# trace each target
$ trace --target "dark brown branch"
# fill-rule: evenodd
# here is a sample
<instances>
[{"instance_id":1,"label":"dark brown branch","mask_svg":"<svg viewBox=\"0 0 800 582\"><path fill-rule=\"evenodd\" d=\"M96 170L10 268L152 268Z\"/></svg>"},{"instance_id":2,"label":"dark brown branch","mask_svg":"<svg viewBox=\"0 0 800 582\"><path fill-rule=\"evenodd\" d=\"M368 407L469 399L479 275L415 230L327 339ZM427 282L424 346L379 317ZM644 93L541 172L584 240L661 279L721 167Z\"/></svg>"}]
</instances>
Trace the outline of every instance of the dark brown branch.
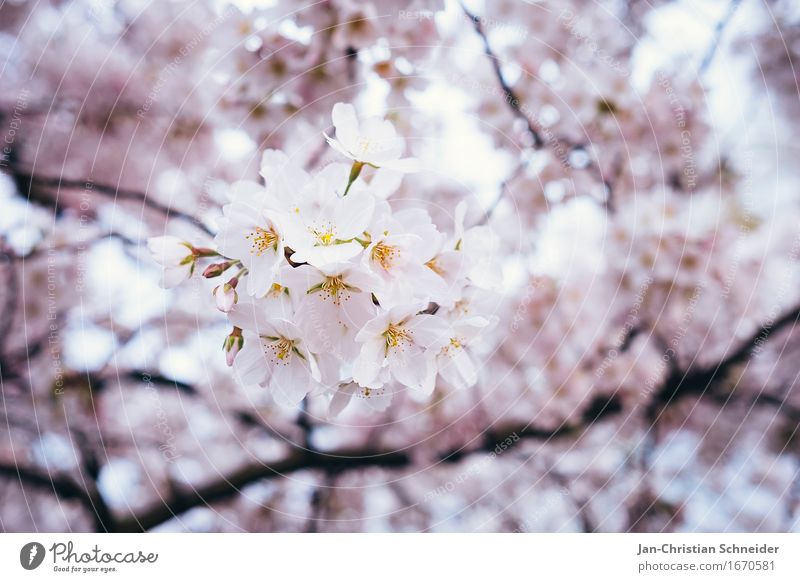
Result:
<instances>
[{"instance_id":1,"label":"dark brown branch","mask_svg":"<svg viewBox=\"0 0 800 582\"><path fill-rule=\"evenodd\" d=\"M2 245L0 259L7 274L4 278L5 280L5 294L1 312L0 313L0 354L2 354L8 336L14 321L16 310L19 291L18 275L14 261L15 254L9 249L5 248L5 242L0 240L0 245Z\"/></svg>"},{"instance_id":2,"label":"dark brown branch","mask_svg":"<svg viewBox=\"0 0 800 582\"><path fill-rule=\"evenodd\" d=\"M697 394L702 395L711 389L714 384L724 379L734 367L745 363L753 353L759 351L772 335L781 330L792 326L800 322L800 306L796 306L778 319L757 329L752 335L737 348L713 366L685 371L673 368L661 389L650 404L649 413L652 420L657 421L661 409L671 404L675 397L690 394Z\"/></svg>"},{"instance_id":3,"label":"dark brown branch","mask_svg":"<svg viewBox=\"0 0 800 582\"><path fill-rule=\"evenodd\" d=\"M299 470L317 469L333 474L343 471L366 467L382 467L393 468L406 466L411 462L409 457L404 451L375 451L345 450L329 453L306 452L297 449L285 459L272 464L256 463L244 466L226 475L221 475L219 479L176 496L158 501L154 505L140 513L127 516L116 522L116 531L129 532L148 530L195 507L206 505L229 498L237 493L245 486L263 479L280 477Z\"/></svg>"},{"instance_id":4,"label":"dark brown branch","mask_svg":"<svg viewBox=\"0 0 800 582\"><path fill-rule=\"evenodd\" d=\"M506 80L501 68L500 60L494 52L491 47L482 25L479 17L473 14L462 4L462 9L467 18L472 22L475 31L481 39L484 48L484 52L491 64L500 87L504 94L504 99L511 109L514 116L521 120L525 123L527 130L533 141L535 147L539 148L544 145L544 141L533 123L521 109L521 103L515 93Z\"/></svg>"},{"instance_id":5,"label":"dark brown branch","mask_svg":"<svg viewBox=\"0 0 800 582\"><path fill-rule=\"evenodd\" d=\"M111 513L100 495L95 491L90 492L78 485L72 478L62 475L43 473L34 469L20 466L0 463L0 475L18 481L22 487L31 486L52 492L57 498L65 500L77 500L91 513L95 521L97 531L112 531L114 527Z\"/></svg>"},{"instance_id":6,"label":"dark brown branch","mask_svg":"<svg viewBox=\"0 0 800 582\"><path fill-rule=\"evenodd\" d=\"M87 249L92 245L108 239L116 239L122 242L122 244L133 247L139 245L139 242L129 238L122 234L117 232L109 232L105 234L97 236L89 240L67 244L63 244L51 246L46 245L37 247L24 255L15 255L14 261L30 260L38 258L47 253L63 253L72 255L81 253Z\"/></svg>"},{"instance_id":7,"label":"dark brown branch","mask_svg":"<svg viewBox=\"0 0 800 582\"><path fill-rule=\"evenodd\" d=\"M97 183L90 180L84 181L63 178L35 176L22 172L15 172L15 177L19 190L32 199L31 193L37 188L83 190L98 193L111 198L115 201L120 200L130 200L139 201L145 206L162 214L167 218L175 218L188 222L209 235L214 234L201 220L194 216L168 206L148 196L147 192L141 192L123 189L108 185Z\"/></svg>"},{"instance_id":8,"label":"dark brown branch","mask_svg":"<svg viewBox=\"0 0 800 582\"><path fill-rule=\"evenodd\" d=\"M238 493L240 489L259 480L279 477L301 470L320 470L329 475L345 471L367 467L404 468L411 464L411 455L405 450L368 450L350 449L324 453L296 447L286 459L272 464L256 463L246 465L209 483L159 501L139 513L128 515L116 521L98 515L98 523L112 531L140 531L150 529L193 508L227 499ZM688 394L706 393L711 384L724 378L731 368L747 360L750 354L777 332L800 321L800 305L775 321L758 329L734 351L716 365L695 371L671 372L661 389L653 397L648 409L655 424L661 407L669 405ZM494 450L495 444L514 432L522 439L551 440L580 434L601 419L618 414L623 409L614 395L607 397L599 396L588 405L579 421L545 429L530 424L511 426L495 426L483 433L483 442L471 449L472 441L444 456L443 462L455 462L469 454ZM55 480L49 477L6 467L4 472L39 485L52 485L57 495L81 499L87 504L95 498L70 481L62 478ZM175 381L167 379L170 385Z\"/></svg>"},{"instance_id":9,"label":"dark brown branch","mask_svg":"<svg viewBox=\"0 0 800 582\"><path fill-rule=\"evenodd\" d=\"M514 116L524 122L527 132L531 136L534 148L538 149L546 144L555 151L564 167L571 169L575 169L569 158L570 153L580 150L587 150L584 145L554 135L548 130L544 130L546 141L534 123L523 110L522 103L507 81L502 71L500 59L492 49L479 17L468 10L462 3L461 8L465 15L472 23L475 31L481 39L485 54L491 63L495 76L503 94L504 100ZM613 198L614 185L610 180L602 175L602 170L594 163L590 162L584 169L595 173L598 180L603 184L608 197L604 204L605 209L610 213L614 213ZM622 171L621 163L614 173L620 176ZM504 185L496 201L500 202L504 189Z\"/></svg>"}]
</instances>

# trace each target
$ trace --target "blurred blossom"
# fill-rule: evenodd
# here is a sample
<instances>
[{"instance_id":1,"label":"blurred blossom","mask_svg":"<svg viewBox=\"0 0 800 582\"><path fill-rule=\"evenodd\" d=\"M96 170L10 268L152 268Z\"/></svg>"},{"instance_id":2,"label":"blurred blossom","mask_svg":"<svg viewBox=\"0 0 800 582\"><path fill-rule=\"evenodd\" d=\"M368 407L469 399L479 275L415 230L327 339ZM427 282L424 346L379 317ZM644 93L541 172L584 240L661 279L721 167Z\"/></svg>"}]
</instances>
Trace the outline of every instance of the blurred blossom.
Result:
<instances>
[{"instance_id":1,"label":"blurred blossom","mask_svg":"<svg viewBox=\"0 0 800 582\"><path fill-rule=\"evenodd\" d=\"M6 531L695 531L799 531L796 424L800 251L797 153L799 14L792 2L505 0L465 3L431 0L294 2L76 1L65 3L5 2L0 10L0 206L0 361L3 401L0 459L0 522Z\"/></svg>"}]
</instances>

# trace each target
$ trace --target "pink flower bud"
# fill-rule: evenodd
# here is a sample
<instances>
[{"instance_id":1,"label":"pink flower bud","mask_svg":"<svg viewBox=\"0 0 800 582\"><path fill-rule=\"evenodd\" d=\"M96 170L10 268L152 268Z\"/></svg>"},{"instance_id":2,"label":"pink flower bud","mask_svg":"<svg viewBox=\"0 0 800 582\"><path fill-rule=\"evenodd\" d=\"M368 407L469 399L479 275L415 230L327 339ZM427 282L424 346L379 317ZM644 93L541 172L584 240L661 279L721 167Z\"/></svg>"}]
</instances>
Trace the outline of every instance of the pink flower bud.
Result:
<instances>
[{"instance_id":1,"label":"pink flower bud","mask_svg":"<svg viewBox=\"0 0 800 582\"><path fill-rule=\"evenodd\" d=\"M229 312L238 301L238 295L233 285L230 282L216 287L213 292L215 299L217 308L221 311L225 313Z\"/></svg>"},{"instance_id":2,"label":"pink flower bud","mask_svg":"<svg viewBox=\"0 0 800 582\"><path fill-rule=\"evenodd\" d=\"M229 268L234 264L234 261L227 261L223 262L210 264L203 272L203 277L208 278L213 278L221 275Z\"/></svg>"},{"instance_id":3,"label":"pink flower bud","mask_svg":"<svg viewBox=\"0 0 800 582\"><path fill-rule=\"evenodd\" d=\"M243 346L244 343L240 328L234 327L232 331L225 339L223 345L223 349L226 353L226 362L229 367L232 366L237 355Z\"/></svg>"}]
</instances>

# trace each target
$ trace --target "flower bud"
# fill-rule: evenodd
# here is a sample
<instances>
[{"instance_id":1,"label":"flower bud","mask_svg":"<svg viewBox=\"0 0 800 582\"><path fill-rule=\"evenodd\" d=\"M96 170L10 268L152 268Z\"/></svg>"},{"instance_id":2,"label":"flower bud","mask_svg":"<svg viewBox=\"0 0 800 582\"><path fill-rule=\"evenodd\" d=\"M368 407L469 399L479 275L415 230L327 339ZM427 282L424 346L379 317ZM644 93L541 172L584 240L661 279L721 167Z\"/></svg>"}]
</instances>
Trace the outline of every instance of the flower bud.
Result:
<instances>
[{"instance_id":1,"label":"flower bud","mask_svg":"<svg viewBox=\"0 0 800 582\"><path fill-rule=\"evenodd\" d=\"M234 277L231 281L216 287L213 292L217 308L221 311L225 313L229 312L238 301L238 295L235 289L235 283L236 279Z\"/></svg>"},{"instance_id":2,"label":"flower bud","mask_svg":"<svg viewBox=\"0 0 800 582\"><path fill-rule=\"evenodd\" d=\"M223 349L226 353L226 360L228 367L232 366L237 355L243 346L244 341L242 335L242 330L239 328L234 326L232 331L225 339L223 345Z\"/></svg>"},{"instance_id":3,"label":"flower bud","mask_svg":"<svg viewBox=\"0 0 800 582\"><path fill-rule=\"evenodd\" d=\"M212 278L217 277L221 275L236 262L234 261L225 261L223 262L210 264L203 272L203 277L208 278Z\"/></svg>"}]
</instances>

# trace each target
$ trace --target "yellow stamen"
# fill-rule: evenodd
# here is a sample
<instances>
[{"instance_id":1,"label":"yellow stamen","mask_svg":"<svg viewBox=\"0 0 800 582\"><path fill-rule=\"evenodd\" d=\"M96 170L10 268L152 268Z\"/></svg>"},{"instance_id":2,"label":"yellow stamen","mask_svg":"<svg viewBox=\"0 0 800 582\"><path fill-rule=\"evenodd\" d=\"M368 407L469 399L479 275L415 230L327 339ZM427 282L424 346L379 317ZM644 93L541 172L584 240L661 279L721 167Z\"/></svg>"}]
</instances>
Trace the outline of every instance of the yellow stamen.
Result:
<instances>
[{"instance_id":1,"label":"yellow stamen","mask_svg":"<svg viewBox=\"0 0 800 582\"><path fill-rule=\"evenodd\" d=\"M344 282L341 275L337 276L329 276L323 281L320 288L324 292L329 294L335 301L339 299L339 294L347 288L347 286Z\"/></svg>"},{"instance_id":2,"label":"yellow stamen","mask_svg":"<svg viewBox=\"0 0 800 582\"><path fill-rule=\"evenodd\" d=\"M373 143L368 139L362 137L359 139L358 146L359 153L366 154L370 153L373 147Z\"/></svg>"},{"instance_id":3,"label":"yellow stamen","mask_svg":"<svg viewBox=\"0 0 800 582\"><path fill-rule=\"evenodd\" d=\"M390 324L389 326L383 334L386 339L386 347L391 348L398 347L402 341L408 341L409 337L408 333L401 325L395 324Z\"/></svg>"},{"instance_id":4,"label":"yellow stamen","mask_svg":"<svg viewBox=\"0 0 800 582\"><path fill-rule=\"evenodd\" d=\"M379 241L373 248L371 254L371 259L381 265L383 269L388 271L392 266L394 260L400 254L396 248Z\"/></svg>"},{"instance_id":5,"label":"yellow stamen","mask_svg":"<svg viewBox=\"0 0 800 582\"><path fill-rule=\"evenodd\" d=\"M264 350L266 354L272 354L279 360L283 361L289 358L294 348L295 342L284 337L280 337L264 344Z\"/></svg>"},{"instance_id":6,"label":"yellow stamen","mask_svg":"<svg viewBox=\"0 0 800 582\"><path fill-rule=\"evenodd\" d=\"M336 242L335 229L330 224L322 228L309 228L309 230L316 240L318 245L329 246Z\"/></svg>"},{"instance_id":7,"label":"yellow stamen","mask_svg":"<svg viewBox=\"0 0 800 582\"><path fill-rule=\"evenodd\" d=\"M426 266L441 277L444 273L443 269L439 265L436 258L434 258L429 261L425 263Z\"/></svg>"},{"instance_id":8,"label":"yellow stamen","mask_svg":"<svg viewBox=\"0 0 800 582\"><path fill-rule=\"evenodd\" d=\"M270 249L277 250L277 244L279 237L273 229L264 229L260 227L256 227L252 232L245 236L246 239L251 241L251 254L255 254L257 256L261 256L266 250Z\"/></svg>"}]
</instances>

